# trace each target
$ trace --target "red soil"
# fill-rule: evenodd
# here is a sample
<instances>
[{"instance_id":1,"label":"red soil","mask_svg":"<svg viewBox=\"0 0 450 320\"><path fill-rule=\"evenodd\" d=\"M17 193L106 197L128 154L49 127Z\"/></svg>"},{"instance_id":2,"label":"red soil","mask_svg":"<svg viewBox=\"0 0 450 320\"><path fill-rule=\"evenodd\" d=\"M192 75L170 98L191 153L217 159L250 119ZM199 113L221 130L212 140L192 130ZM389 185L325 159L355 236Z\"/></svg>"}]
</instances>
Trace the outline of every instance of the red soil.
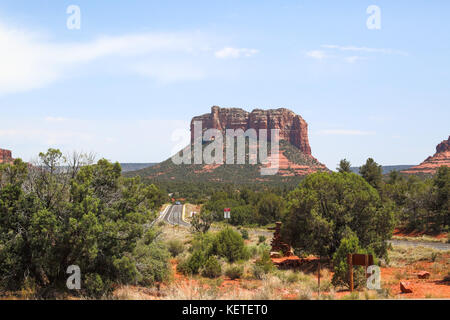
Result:
<instances>
[{"instance_id":1,"label":"red soil","mask_svg":"<svg viewBox=\"0 0 450 320\"><path fill-rule=\"evenodd\" d=\"M444 264L440 265L441 269L436 269L437 264L429 261L420 261L404 267L397 267L381 268L381 285L383 289L389 289L390 295L399 299L450 298L450 281L444 281L444 276L449 270L445 270L450 262L450 255L448 254L443 257ZM238 279L232 280L224 276L222 283L217 288L222 292L236 292L237 297L239 293L248 292L260 288L263 283L259 280L250 280ZM201 278L197 279L188 278L176 271L176 259L172 259L171 264L173 271L173 282L180 287L201 287L208 289L209 285L203 282ZM147 299L165 299L156 292L143 288L130 286L126 289L130 291L133 297ZM297 299L299 295L294 292L282 288L277 290L277 293L282 299L291 300ZM313 268L308 268L304 271L310 274L316 270L315 265L317 258L313 257L309 257L301 260L308 263L302 265L308 265ZM413 292L406 294L400 292L400 281L407 281L411 286ZM334 299L340 299L350 294L349 290L342 290L334 293ZM431 275L429 279L420 279L416 276L420 271L428 271ZM273 259L277 262L297 258L295 257L285 257L287 258ZM327 280L331 280L333 273L329 271L327 279L323 278L323 281ZM167 284L161 284L159 288L165 288ZM312 292L313 297L317 297L317 292ZM330 292L321 292L321 295L328 294Z\"/></svg>"},{"instance_id":2,"label":"red soil","mask_svg":"<svg viewBox=\"0 0 450 320\"><path fill-rule=\"evenodd\" d=\"M391 294L398 298L410 299L437 298L450 298L450 281L443 282L442 277L437 277L433 272L432 263L422 263L423 270L429 271L432 276L428 279L418 279L417 275L418 271L411 268L381 268L382 287L389 288ZM413 293L402 293L400 289L400 282L405 280L410 283ZM405 275L407 279L398 279L398 274Z\"/></svg>"}]
</instances>

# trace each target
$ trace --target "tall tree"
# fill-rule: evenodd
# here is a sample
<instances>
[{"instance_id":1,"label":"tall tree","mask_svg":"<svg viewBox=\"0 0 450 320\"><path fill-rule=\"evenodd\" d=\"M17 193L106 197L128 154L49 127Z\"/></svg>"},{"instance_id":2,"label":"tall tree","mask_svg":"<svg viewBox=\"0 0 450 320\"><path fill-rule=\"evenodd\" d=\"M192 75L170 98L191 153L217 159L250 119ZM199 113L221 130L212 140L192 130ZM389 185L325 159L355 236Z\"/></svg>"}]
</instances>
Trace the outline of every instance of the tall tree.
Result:
<instances>
[{"instance_id":1,"label":"tall tree","mask_svg":"<svg viewBox=\"0 0 450 320\"><path fill-rule=\"evenodd\" d=\"M147 283L161 280L169 274L168 259L169 255L150 235L149 223L157 216L155 211L161 204L160 192L154 185L143 185L139 179L122 178L120 165L101 160L92 165L71 166L59 150L51 149L47 152L40 154L37 165L29 167L20 160L16 160L13 165L0 165L0 288L7 290L17 290L25 284L31 284L46 291L49 287L64 287L67 267L71 265L79 266L81 271L84 294L100 295L111 290L113 283Z\"/></svg>"},{"instance_id":2,"label":"tall tree","mask_svg":"<svg viewBox=\"0 0 450 320\"><path fill-rule=\"evenodd\" d=\"M282 231L283 237L295 247L310 253L331 257L340 244L341 239L353 234L357 236L362 247L371 248L380 256L386 255L387 249L386 240L391 237L394 224L394 209L389 205L384 204L376 190L361 177L353 174L325 173L314 173L305 178L296 189L289 194L287 213Z\"/></svg>"},{"instance_id":3,"label":"tall tree","mask_svg":"<svg viewBox=\"0 0 450 320\"><path fill-rule=\"evenodd\" d=\"M378 165L372 158L368 158L366 162L362 167L361 165L359 172L364 179L373 187L379 191L381 191L382 183L382 169L381 165Z\"/></svg>"},{"instance_id":4,"label":"tall tree","mask_svg":"<svg viewBox=\"0 0 450 320\"><path fill-rule=\"evenodd\" d=\"M352 172L351 169L351 164L348 160L344 159L342 159L339 164L339 167L335 168L339 171L338 172L342 173L346 172L348 173Z\"/></svg>"}]
</instances>

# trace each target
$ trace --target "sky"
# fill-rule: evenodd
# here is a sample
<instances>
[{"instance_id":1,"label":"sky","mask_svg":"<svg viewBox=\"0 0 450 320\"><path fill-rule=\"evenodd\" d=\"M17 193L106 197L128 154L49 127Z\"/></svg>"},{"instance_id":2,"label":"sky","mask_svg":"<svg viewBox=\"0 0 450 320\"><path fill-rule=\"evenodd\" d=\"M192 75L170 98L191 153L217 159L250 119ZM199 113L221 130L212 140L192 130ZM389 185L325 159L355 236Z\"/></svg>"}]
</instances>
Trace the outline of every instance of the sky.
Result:
<instances>
[{"instance_id":1,"label":"sky","mask_svg":"<svg viewBox=\"0 0 450 320\"><path fill-rule=\"evenodd\" d=\"M94 152L98 157L121 162L160 162L171 156L180 144L180 139L188 139L189 122L193 116L210 112L211 106L236 107L247 110L285 107L302 116L309 125L309 139L313 155L332 170L344 157L357 167L370 157L382 165L417 164L435 152L435 146L449 136L450 102L450 40L449 1L316 0L178 1L36 0L1 0L0 5L0 148L13 150L13 156L29 161L48 148L58 148L67 153L74 151Z\"/></svg>"}]
</instances>

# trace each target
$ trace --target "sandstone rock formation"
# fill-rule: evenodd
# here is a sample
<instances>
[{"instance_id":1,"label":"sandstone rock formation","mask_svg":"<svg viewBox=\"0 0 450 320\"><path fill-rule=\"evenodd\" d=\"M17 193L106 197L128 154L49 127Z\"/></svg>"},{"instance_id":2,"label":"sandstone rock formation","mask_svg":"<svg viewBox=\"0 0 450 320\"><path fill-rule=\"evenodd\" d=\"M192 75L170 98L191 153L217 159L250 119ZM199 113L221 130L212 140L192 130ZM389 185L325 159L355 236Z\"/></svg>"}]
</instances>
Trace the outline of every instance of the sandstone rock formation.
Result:
<instances>
[{"instance_id":1,"label":"sandstone rock formation","mask_svg":"<svg viewBox=\"0 0 450 320\"><path fill-rule=\"evenodd\" d=\"M12 157L12 152L10 150L0 149L0 164L3 163L11 163L15 160Z\"/></svg>"},{"instance_id":2,"label":"sandstone rock formation","mask_svg":"<svg viewBox=\"0 0 450 320\"><path fill-rule=\"evenodd\" d=\"M440 166L450 166L450 135L447 141L446 139L436 146L436 153L432 156L429 157L423 162L419 165L410 168L401 172L412 174L422 173L427 174L434 174Z\"/></svg>"},{"instance_id":3,"label":"sandstone rock formation","mask_svg":"<svg viewBox=\"0 0 450 320\"><path fill-rule=\"evenodd\" d=\"M275 230L273 238L271 242L271 252L282 252L284 257L285 256L292 256L294 255L293 250L290 245L284 242L283 241L281 237L281 229L282 223L280 222L276 222L276 225L274 229Z\"/></svg>"},{"instance_id":4,"label":"sandstone rock formation","mask_svg":"<svg viewBox=\"0 0 450 320\"><path fill-rule=\"evenodd\" d=\"M312 156L308 138L308 126L304 119L290 110L284 108L267 110L255 109L251 113L239 108L221 108L213 105L210 113L194 117L191 122L191 145L186 147L176 154L178 161L182 156L184 160L176 164L173 157L151 167L137 171L132 174L158 180L187 181L239 182L243 183L256 182L279 181L296 184L298 182L297 178L319 171L329 172L328 168ZM202 130L213 129L219 129L224 135L228 129L247 131L254 128L257 135L260 129L267 129L268 139L267 162L259 161L259 145L253 141L246 144L245 157L244 162L238 163L236 151L232 153L236 158L231 161L227 161L228 151L227 141L225 139L222 146L223 156L218 162L208 163L203 160L199 164L195 160L195 149L199 146L195 136L195 121L201 122ZM272 150L270 129L279 129L280 138L278 151ZM208 143L203 143L200 151L210 152ZM267 170L275 169L273 174L262 174L262 170Z\"/></svg>"},{"instance_id":5,"label":"sandstone rock formation","mask_svg":"<svg viewBox=\"0 0 450 320\"><path fill-rule=\"evenodd\" d=\"M306 155L311 155L311 150L308 139L308 125L304 119L290 110L283 108L266 110L256 109L249 113L241 108L221 108L217 106L213 106L210 113L194 117L191 122L191 141L194 141L194 121L200 121L204 130L211 128L220 130L225 133L225 129L241 129L245 131L248 129L254 129L258 132L259 129L268 129L268 136L270 139L270 129L280 129L280 140L284 140L288 141L299 149Z\"/></svg>"},{"instance_id":6,"label":"sandstone rock formation","mask_svg":"<svg viewBox=\"0 0 450 320\"><path fill-rule=\"evenodd\" d=\"M308 125L304 119L299 115L288 109L284 108L264 110L260 109L255 109L251 113L239 108L221 108L217 106L213 106L210 113L194 117L191 121L191 142L194 143L194 122L198 121L201 122L203 131L210 129L217 129L226 134L226 129L241 129L245 131L249 129L255 129L258 134L260 129L267 129L268 139L271 139L270 132L271 129L279 129L279 135L281 144L279 153L270 157L278 157L279 167L278 175L285 176L303 176L320 170L324 171L328 171L325 165L321 164L317 159L312 156L308 138ZM221 165L215 165L213 169L211 166L206 166L201 170L210 172Z\"/></svg>"}]
</instances>

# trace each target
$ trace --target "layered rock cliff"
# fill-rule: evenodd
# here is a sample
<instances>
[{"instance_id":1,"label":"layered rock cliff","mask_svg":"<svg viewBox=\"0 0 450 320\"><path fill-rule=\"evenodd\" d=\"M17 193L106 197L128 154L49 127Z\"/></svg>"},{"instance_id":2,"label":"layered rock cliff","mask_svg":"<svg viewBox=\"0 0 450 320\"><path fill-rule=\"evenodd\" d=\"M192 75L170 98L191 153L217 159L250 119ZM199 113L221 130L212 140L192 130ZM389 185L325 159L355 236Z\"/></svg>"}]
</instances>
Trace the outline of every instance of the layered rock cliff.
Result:
<instances>
[{"instance_id":1,"label":"layered rock cliff","mask_svg":"<svg viewBox=\"0 0 450 320\"><path fill-rule=\"evenodd\" d=\"M15 160L12 157L12 152L10 150L0 149L0 163L11 163Z\"/></svg>"},{"instance_id":2,"label":"layered rock cliff","mask_svg":"<svg viewBox=\"0 0 450 320\"><path fill-rule=\"evenodd\" d=\"M439 167L444 166L450 166L450 135L447 141L446 139L436 146L436 153L432 156L428 157L425 161L418 165L401 172L413 174L415 173L434 174Z\"/></svg>"},{"instance_id":3,"label":"layered rock cliff","mask_svg":"<svg viewBox=\"0 0 450 320\"><path fill-rule=\"evenodd\" d=\"M248 129L254 129L258 132L261 129L268 129L268 136L270 139L270 129L280 129L280 140L284 140L289 142L300 150L304 155L311 155L311 150L308 139L308 125L304 119L290 110L283 108L266 110L256 109L249 113L241 108L221 108L217 106L213 106L210 113L194 117L191 122L191 141L194 141L194 121L200 121L204 130L212 128L220 130L225 133L225 129L241 129L245 131Z\"/></svg>"}]
</instances>

